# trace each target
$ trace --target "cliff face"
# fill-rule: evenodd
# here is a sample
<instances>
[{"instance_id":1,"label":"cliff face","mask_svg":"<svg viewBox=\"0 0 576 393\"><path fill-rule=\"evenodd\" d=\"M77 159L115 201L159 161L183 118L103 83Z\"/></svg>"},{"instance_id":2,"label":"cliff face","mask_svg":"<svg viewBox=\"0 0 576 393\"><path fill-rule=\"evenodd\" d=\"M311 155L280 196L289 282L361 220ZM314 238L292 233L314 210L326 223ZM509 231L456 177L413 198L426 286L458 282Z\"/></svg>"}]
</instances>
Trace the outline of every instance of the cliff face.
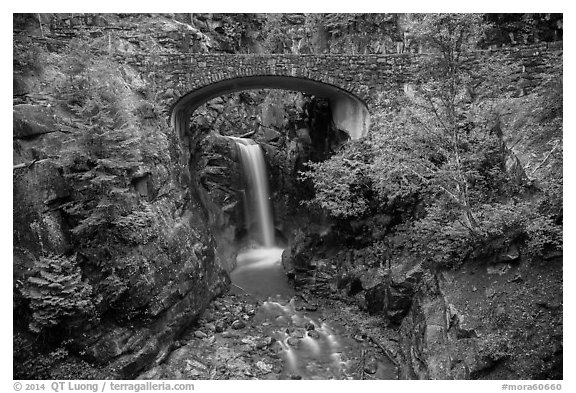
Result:
<instances>
[{"instance_id":1,"label":"cliff face","mask_svg":"<svg viewBox=\"0 0 576 393\"><path fill-rule=\"evenodd\" d=\"M321 160L346 139L331 127L325 103L297 94L250 92L213 100L198 110L191 126L193 145L184 147L166 123L164 109L171 92L164 91L158 75L114 62L113 53L263 52L272 48L259 31L266 18L223 15L65 15L31 14L14 16L14 54L13 171L15 378L70 378L103 377L99 370L106 369L106 377L127 378L166 356L175 337L197 319L211 299L226 290L234 252L230 242L242 237L243 219L238 214L238 171L233 146L218 136L251 133L263 145L270 167L277 229L288 237L310 214L297 203L311 191L295 179L307 159ZM378 315L399 329L398 358L404 378L559 377L562 355L561 255L550 255L538 265L522 258L467 266L454 274L425 273L418 262L373 253L367 245L373 239L382 240L395 217L380 215L367 223L350 222L356 237L345 238L321 225L299 233L284 260L298 284L304 285L318 278L334 281L335 290L355 298L361 308ZM547 111L539 111L541 105L528 96L518 99L501 121L503 138L538 183L557 175L562 164L561 107L548 99ZM311 37L304 30L306 19L296 13L279 22L289 25L288 33L276 42L278 51L297 53L363 48L370 53L396 52L399 32L390 18L391 36L384 43L346 41L344 31L317 29ZM539 74L538 80L521 76L511 90L519 94L538 88L548 64L521 74ZM314 251L325 246L333 246L319 261ZM322 271L329 260L337 271ZM535 121L546 132L532 132Z\"/></svg>"},{"instance_id":2,"label":"cliff face","mask_svg":"<svg viewBox=\"0 0 576 393\"><path fill-rule=\"evenodd\" d=\"M179 15L103 15L27 14L14 17L14 272L15 376L22 378L60 377L88 377L104 367L117 378L131 377L144 367L164 358L176 336L196 320L210 300L228 288L228 272L234 267L234 241L243 237L244 221L239 212L238 180L240 175L232 144L218 136L251 133L264 147L273 177L275 211L281 236L297 224L293 212L298 209L297 171L309 159L320 159L327 153L326 136L331 132L324 103L310 106L303 114L305 99L301 94L249 92L213 100L197 111L190 132L192 145L184 145L165 122L166 92L159 83L161 75L115 62L114 53L128 54L140 51L155 53L199 52L228 50L221 27L232 22L228 17L194 16L191 23ZM57 366L64 350L76 371L70 374ZM308 127L323 129L312 141ZM40 334L47 345L32 344ZM296 201L285 197L295 193ZM67 288L64 295L57 288Z\"/></svg>"},{"instance_id":3,"label":"cliff face","mask_svg":"<svg viewBox=\"0 0 576 393\"><path fill-rule=\"evenodd\" d=\"M40 33L34 17L15 16L14 125L13 132L14 158L14 276L15 378L55 377L51 364L56 348L74 355L66 361L80 364L68 377L82 378L93 372L89 364L105 367L117 378L130 377L147 365L164 357L174 338L197 319L210 300L228 288L229 280L208 222L208 214L198 199L198 186L188 174L188 154L166 123L155 98L158 88L151 79L102 55L91 54L85 49L100 46L99 41L80 37L42 38L49 33L45 25ZM117 42L116 50L129 50L129 42ZM104 22L92 19L90 28L98 29ZM45 346L35 345L36 335L42 335Z\"/></svg>"}]
</instances>

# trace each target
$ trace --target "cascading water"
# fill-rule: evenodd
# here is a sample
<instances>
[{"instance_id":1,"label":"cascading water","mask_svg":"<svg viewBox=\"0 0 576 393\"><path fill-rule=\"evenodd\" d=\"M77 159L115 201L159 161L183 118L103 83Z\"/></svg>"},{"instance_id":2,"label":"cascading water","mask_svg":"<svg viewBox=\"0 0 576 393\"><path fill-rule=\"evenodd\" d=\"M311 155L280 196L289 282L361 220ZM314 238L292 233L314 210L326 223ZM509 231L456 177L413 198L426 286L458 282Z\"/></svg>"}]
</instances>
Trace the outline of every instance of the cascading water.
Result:
<instances>
[{"instance_id":1,"label":"cascading water","mask_svg":"<svg viewBox=\"0 0 576 393\"><path fill-rule=\"evenodd\" d=\"M275 245L274 225L270 200L266 165L261 147L256 143L249 139L230 137L236 144L242 164L246 184L245 197L245 214L247 223L255 222L255 230L250 234L260 247L244 249L237 256L237 266L231 274L231 278L235 287L249 294L267 297L276 295L291 296L293 292L281 267L281 256L283 250Z\"/></svg>"},{"instance_id":2,"label":"cascading water","mask_svg":"<svg viewBox=\"0 0 576 393\"><path fill-rule=\"evenodd\" d=\"M247 179L248 186L249 212L256 212L256 222L258 227L259 239L264 247L269 248L274 247L274 228L270 202L269 199L269 189L266 168L263 154L260 146L250 139L234 138L239 150L245 175Z\"/></svg>"},{"instance_id":3,"label":"cascading water","mask_svg":"<svg viewBox=\"0 0 576 393\"><path fill-rule=\"evenodd\" d=\"M336 327L323 320L321 310L315 309L308 311L296 306L294 289L290 286L281 266L282 249L275 245L274 227L265 162L261 147L253 141L248 139L229 137L236 143L242 164L245 179L244 204L245 216L252 240L256 241L260 246L246 248L240 251L237 258L237 267L230 273L234 292L266 299L256 313L254 319L262 333L275 339L285 360L285 365L281 375L284 379L295 375L306 379L343 378L351 371L350 357L345 354L353 352L358 344L349 339L340 336Z\"/></svg>"}]
</instances>

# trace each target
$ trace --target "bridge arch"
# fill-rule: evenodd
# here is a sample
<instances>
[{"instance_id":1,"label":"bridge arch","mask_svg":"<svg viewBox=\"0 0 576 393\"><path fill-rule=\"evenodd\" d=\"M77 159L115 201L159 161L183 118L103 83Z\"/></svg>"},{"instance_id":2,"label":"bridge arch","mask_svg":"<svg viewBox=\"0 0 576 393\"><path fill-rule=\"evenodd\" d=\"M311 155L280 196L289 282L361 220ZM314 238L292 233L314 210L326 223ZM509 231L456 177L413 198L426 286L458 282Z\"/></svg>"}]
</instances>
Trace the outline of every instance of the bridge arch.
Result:
<instances>
[{"instance_id":1,"label":"bridge arch","mask_svg":"<svg viewBox=\"0 0 576 393\"><path fill-rule=\"evenodd\" d=\"M340 87L309 78L280 75L252 75L223 79L194 89L183 95L177 100L171 109L170 118L171 124L180 136L184 137L191 114L204 103L219 96L239 91L257 89L278 89L301 92L324 97L329 100L332 110L332 116L336 127L350 135L351 139L357 139L367 134L370 123L369 111L365 102L352 93Z\"/></svg>"}]
</instances>

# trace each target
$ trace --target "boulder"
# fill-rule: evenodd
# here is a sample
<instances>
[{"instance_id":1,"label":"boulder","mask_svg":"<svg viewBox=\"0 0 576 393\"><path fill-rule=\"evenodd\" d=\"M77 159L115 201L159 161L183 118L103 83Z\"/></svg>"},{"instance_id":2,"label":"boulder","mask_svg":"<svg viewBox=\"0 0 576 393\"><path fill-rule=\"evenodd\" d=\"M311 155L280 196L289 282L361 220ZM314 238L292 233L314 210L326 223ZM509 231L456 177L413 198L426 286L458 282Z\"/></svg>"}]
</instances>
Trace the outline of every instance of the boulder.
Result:
<instances>
[{"instance_id":1,"label":"boulder","mask_svg":"<svg viewBox=\"0 0 576 393\"><path fill-rule=\"evenodd\" d=\"M386 308L387 304L387 295L389 287L387 283L382 282L374 286L366 291L365 296L367 311L371 314L375 314L383 312Z\"/></svg>"},{"instance_id":2,"label":"boulder","mask_svg":"<svg viewBox=\"0 0 576 393\"><path fill-rule=\"evenodd\" d=\"M266 127L259 137L259 139L266 143L273 143L278 142L282 134L278 131L272 128Z\"/></svg>"},{"instance_id":3,"label":"boulder","mask_svg":"<svg viewBox=\"0 0 576 393\"><path fill-rule=\"evenodd\" d=\"M520 255L520 253L518 248L516 244L511 244L506 250L502 252L497 255L494 261L496 263L505 263L515 261L519 259Z\"/></svg>"},{"instance_id":4,"label":"boulder","mask_svg":"<svg viewBox=\"0 0 576 393\"><path fill-rule=\"evenodd\" d=\"M52 110L43 106L26 104L22 104L13 106L13 137L23 139L36 137L41 135L58 131L58 127Z\"/></svg>"},{"instance_id":5,"label":"boulder","mask_svg":"<svg viewBox=\"0 0 576 393\"><path fill-rule=\"evenodd\" d=\"M14 204L13 221L14 247L26 249L37 255L43 253L53 253L58 254L65 253L69 248L66 232L66 225L59 210L48 210L49 206L70 196L70 189L62 174L59 165L49 160L41 160L28 167L14 170L13 175L13 188Z\"/></svg>"}]
</instances>

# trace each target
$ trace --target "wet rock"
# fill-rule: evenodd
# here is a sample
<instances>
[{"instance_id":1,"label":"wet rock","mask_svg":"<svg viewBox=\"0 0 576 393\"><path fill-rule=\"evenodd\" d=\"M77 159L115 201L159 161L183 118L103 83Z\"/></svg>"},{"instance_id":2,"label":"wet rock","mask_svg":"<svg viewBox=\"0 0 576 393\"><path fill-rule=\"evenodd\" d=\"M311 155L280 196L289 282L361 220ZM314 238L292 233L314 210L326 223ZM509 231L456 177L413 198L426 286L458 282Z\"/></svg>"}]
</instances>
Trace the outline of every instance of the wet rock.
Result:
<instances>
[{"instance_id":1,"label":"wet rock","mask_svg":"<svg viewBox=\"0 0 576 393\"><path fill-rule=\"evenodd\" d=\"M13 215L14 249L21 248L36 255L65 253L70 247L67 240L65 221L60 210L48 209L49 205L67 199L71 194L71 190L62 173L62 167L56 163L49 160L41 160L26 168L14 171L13 178L13 193L14 201L19 201L13 205Z\"/></svg>"},{"instance_id":2,"label":"wet rock","mask_svg":"<svg viewBox=\"0 0 576 393\"><path fill-rule=\"evenodd\" d=\"M357 293L354 297L354 300L360 310L365 311L367 311L368 310L365 294L361 293Z\"/></svg>"},{"instance_id":3,"label":"wet rock","mask_svg":"<svg viewBox=\"0 0 576 393\"><path fill-rule=\"evenodd\" d=\"M515 244L511 244L506 251L503 252L497 255L494 261L496 263L503 263L515 261L520 257L520 253L518 248Z\"/></svg>"},{"instance_id":4,"label":"wet rock","mask_svg":"<svg viewBox=\"0 0 576 393\"><path fill-rule=\"evenodd\" d=\"M214 326L215 326L215 332L218 333L222 333L226 328L226 323L222 320L220 320L216 322Z\"/></svg>"},{"instance_id":5,"label":"wet rock","mask_svg":"<svg viewBox=\"0 0 576 393\"><path fill-rule=\"evenodd\" d=\"M57 131L57 126L53 112L48 108L37 105L22 104L13 106L13 138L30 138Z\"/></svg>"},{"instance_id":6,"label":"wet rock","mask_svg":"<svg viewBox=\"0 0 576 393\"><path fill-rule=\"evenodd\" d=\"M305 336L306 332L304 329L300 328L296 328L295 330L294 328L293 334L292 332L293 337L299 338L303 338Z\"/></svg>"},{"instance_id":7,"label":"wet rock","mask_svg":"<svg viewBox=\"0 0 576 393\"><path fill-rule=\"evenodd\" d=\"M272 343L272 339L271 337L267 337L263 339L261 339L256 341L256 348L258 349L262 349L268 346Z\"/></svg>"},{"instance_id":8,"label":"wet rock","mask_svg":"<svg viewBox=\"0 0 576 393\"><path fill-rule=\"evenodd\" d=\"M199 330L198 330L194 332L194 336L197 338L204 339L202 338L206 338L208 337L207 334Z\"/></svg>"},{"instance_id":9,"label":"wet rock","mask_svg":"<svg viewBox=\"0 0 576 393\"><path fill-rule=\"evenodd\" d=\"M367 311L371 314L376 314L381 312L385 310L386 305L387 293L388 285L384 283L380 283L367 290L365 294L365 300Z\"/></svg>"},{"instance_id":10,"label":"wet rock","mask_svg":"<svg viewBox=\"0 0 576 393\"><path fill-rule=\"evenodd\" d=\"M365 360L364 367L364 371L369 374L375 374L378 368L378 363L377 359L373 357L369 357L369 358Z\"/></svg>"},{"instance_id":11,"label":"wet rock","mask_svg":"<svg viewBox=\"0 0 576 393\"><path fill-rule=\"evenodd\" d=\"M236 330L243 329L246 325L243 320L238 319L234 321L233 322L231 326L231 327Z\"/></svg>"},{"instance_id":12,"label":"wet rock","mask_svg":"<svg viewBox=\"0 0 576 393\"><path fill-rule=\"evenodd\" d=\"M268 364L263 361L259 361L256 363L256 367L264 374L267 374L271 372L273 368L273 366Z\"/></svg>"},{"instance_id":13,"label":"wet rock","mask_svg":"<svg viewBox=\"0 0 576 393\"><path fill-rule=\"evenodd\" d=\"M315 330L315 325L311 322L309 321L305 323L304 328L308 331Z\"/></svg>"},{"instance_id":14,"label":"wet rock","mask_svg":"<svg viewBox=\"0 0 576 393\"><path fill-rule=\"evenodd\" d=\"M291 323L291 319L286 316L279 316L275 318L276 322L283 325Z\"/></svg>"},{"instance_id":15,"label":"wet rock","mask_svg":"<svg viewBox=\"0 0 576 393\"><path fill-rule=\"evenodd\" d=\"M135 379L139 380L153 380L162 379L163 374L164 370L162 365L154 367L153 368L146 372L140 375Z\"/></svg>"},{"instance_id":16,"label":"wet rock","mask_svg":"<svg viewBox=\"0 0 576 393\"><path fill-rule=\"evenodd\" d=\"M301 380L302 378L302 376L295 374L290 374L289 378L292 380Z\"/></svg>"},{"instance_id":17,"label":"wet rock","mask_svg":"<svg viewBox=\"0 0 576 393\"><path fill-rule=\"evenodd\" d=\"M488 274L494 274L503 275L507 273L511 268L511 265L507 263L497 263L493 265L488 265L486 269Z\"/></svg>"},{"instance_id":18,"label":"wet rock","mask_svg":"<svg viewBox=\"0 0 576 393\"><path fill-rule=\"evenodd\" d=\"M222 334L222 337L225 338L234 338L238 337L238 335L232 332L228 331L224 331Z\"/></svg>"},{"instance_id":19,"label":"wet rock","mask_svg":"<svg viewBox=\"0 0 576 393\"><path fill-rule=\"evenodd\" d=\"M512 279L506 281L509 283L519 283L524 282L524 281L520 274L516 274Z\"/></svg>"},{"instance_id":20,"label":"wet rock","mask_svg":"<svg viewBox=\"0 0 576 393\"><path fill-rule=\"evenodd\" d=\"M203 317L206 322L210 322L214 321L214 316L212 312L206 311L203 316Z\"/></svg>"},{"instance_id":21,"label":"wet rock","mask_svg":"<svg viewBox=\"0 0 576 393\"><path fill-rule=\"evenodd\" d=\"M310 311L313 312L318 310L318 305L316 304L311 304L309 303L305 305L304 308L306 311Z\"/></svg>"},{"instance_id":22,"label":"wet rock","mask_svg":"<svg viewBox=\"0 0 576 393\"><path fill-rule=\"evenodd\" d=\"M496 290L492 288L486 288L485 292L485 296L488 298L490 298L496 295Z\"/></svg>"},{"instance_id":23,"label":"wet rock","mask_svg":"<svg viewBox=\"0 0 576 393\"><path fill-rule=\"evenodd\" d=\"M299 345L301 341L299 338L293 337L291 337L287 339L287 341L288 345L296 347L299 346Z\"/></svg>"},{"instance_id":24,"label":"wet rock","mask_svg":"<svg viewBox=\"0 0 576 393\"><path fill-rule=\"evenodd\" d=\"M265 128L265 129L261 137L266 143L277 142L282 134L279 132L271 128Z\"/></svg>"},{"instance_id":25,"label":"wet rock","mask_svg":"<svg viewBox=\"0 0 576 393\"><path fill-rule=\"evenodd\" d=\"M312 330L307 332L308 336L309 336L314 339L318 339L320 338L320 334L319 332L315 330Z\"/></svg>"},{"instance_id":26,"label":"wet rock","mask_svg":"<svg viewBox=\"0 0 576 393\"><path fill-rule=\"evenodd\" d=\"M245 351L254 351L252 350L256 349L256 344L255 337L251 336L247 336L249 337L244 337L239 341L243 344L247 344L246 345Z\"/></svg>"}]
</instances>

